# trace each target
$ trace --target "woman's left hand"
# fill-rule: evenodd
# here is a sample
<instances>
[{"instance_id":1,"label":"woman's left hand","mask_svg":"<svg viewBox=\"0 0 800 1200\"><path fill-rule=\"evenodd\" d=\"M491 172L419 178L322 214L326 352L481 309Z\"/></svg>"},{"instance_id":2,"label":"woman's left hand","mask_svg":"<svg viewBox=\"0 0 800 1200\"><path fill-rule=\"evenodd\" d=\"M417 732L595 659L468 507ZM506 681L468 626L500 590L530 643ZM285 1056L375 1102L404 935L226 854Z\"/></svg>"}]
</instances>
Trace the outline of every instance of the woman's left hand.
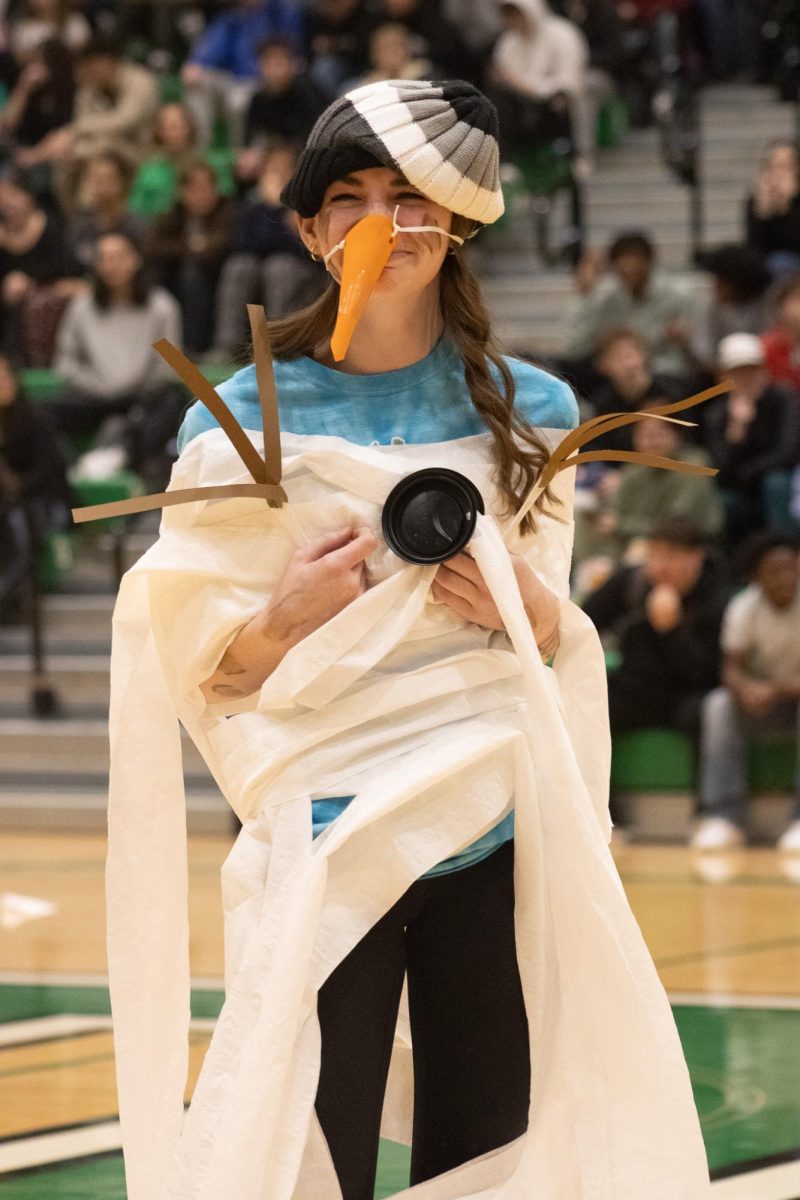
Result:
<instances>
[{"instance_id":1,"label":"woman's left hand","mask_svg":"<svg viewBox=\"0 0 800 1200\"><path fill-rule=\"evenodd\" d=\"M467 554L462 553L440 565L431 587L434 598L446 604L464 619L489 629L504 630L505 625L474 559ZM560 608L558 599L540 580L528 563L519 555L510 556L527 614L541 652L549 656L557 649Z\"/></svg>"}]
</instances>

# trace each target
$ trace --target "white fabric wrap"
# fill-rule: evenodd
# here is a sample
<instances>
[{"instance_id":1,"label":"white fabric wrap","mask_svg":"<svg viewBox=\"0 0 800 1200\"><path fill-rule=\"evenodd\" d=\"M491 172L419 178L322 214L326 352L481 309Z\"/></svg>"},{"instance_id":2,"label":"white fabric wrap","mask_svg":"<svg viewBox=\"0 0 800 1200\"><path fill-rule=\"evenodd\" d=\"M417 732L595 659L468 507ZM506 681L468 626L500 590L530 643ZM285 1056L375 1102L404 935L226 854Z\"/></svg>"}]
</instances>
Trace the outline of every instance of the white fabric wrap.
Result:
<instances>
[{"instance_id":1,"label":"white fabric wrap","mask_svg":"<svg viewBox=\"0 0 800 1200\"><path fill-rule=\"evenodd\" d=\"M627 902L608 849L607 786L610 756L603 656L595 630L568 598L571 481L558 477L562 522L540 516L536 534L511 544L562 599L561 642L552 671L540 661L503 540L493 516L481 517L471 547L510 636L465 623L428 595L434 569L404 565L384 547L369 561L370 587L358 600L292 650L259 693L235 704L205 706L199 688L240 626L262 606L299 541L358 520L379 528L381 503L401 475L436 464L462 471L480 487L490 514L500 509L489 475L490 439L485 434L441 445L360 448L337 438L283 436L284 483L292 505L274 511L260 501L201 502L165 510L160 539L123 580L114 620L108 922L109 968L129 1200L334 1200L341 1194L313 1108L320 1063L316 992L331 971L416 878L493 827L514 802L517 949L529 1024L533 1085L528 1132L512 1144L404 1193L425 1200L696 1200L709 1194L705 1156L685 1064L667 1000ZM227 997L189 1109L183 1112L190 1016L185 815L177 716L194 740L244 826L223 868ZM174 487L245 481L225 436L215 429L192 441L175 468ZM413 1091L407 1019L401 1012L384 1114L386 1136L408 1141ZM311 842L310 795L355 794L352 804L321 837Z\"/></svg>"}]
</instances>

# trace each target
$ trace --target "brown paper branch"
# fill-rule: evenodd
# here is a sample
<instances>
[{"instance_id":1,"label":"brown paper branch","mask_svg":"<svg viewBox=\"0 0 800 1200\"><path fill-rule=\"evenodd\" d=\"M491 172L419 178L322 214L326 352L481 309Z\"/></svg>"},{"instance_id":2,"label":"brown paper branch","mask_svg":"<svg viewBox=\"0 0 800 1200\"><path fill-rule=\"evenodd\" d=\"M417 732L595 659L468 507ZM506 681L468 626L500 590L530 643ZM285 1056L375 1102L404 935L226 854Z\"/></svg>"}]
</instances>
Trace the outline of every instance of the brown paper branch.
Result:
<instances>
[{"instance_id":1,"label":"brown paper branch","mask_svg":"<svg viewBox=\"0 0 800 1200\"><path fill-rule=\"evenodd\" d=\"M560 471L589 462L604 461L630 462L685 474L715 476L718 469L633 451L596 450L578 453L584 445L612 430L652 417L681 424L687 423L676 420L671 414L688 409L730 390L733 386L730 381L725 381L680 401L653 407L645 411L606 414L592 418L580 424L564 438L552 452L540 476L502 533L506 539L518 526L526 514Z\"/></svg>"},{"instance_id":2,"label":"brown paper branch","mask_svg":"<svg viewBox=\"0 0 800 1200\"><path fill-rule=\"evenodd\" d=\"M653 407L644 412L612 413L592 418L582 423L562 440L552 453L539 481L544 491L558 471L574 464L575 460L566 461L572 452L605 433L652 416L668 416L695 406L731 389L733 383L725 381L680 401Z\"/></svg>"},{"instance_id":3,"label":"brown paper branch","mask_svg":"<svg viewBox=\"0 0 800 1200\"><path fill-rule=\"evenodd\" d=\"M253 342L257 385L263 422L265 458L261 457L244 430L217 392L192 362L167 339L160 339L153 347L172 368L186 386L210 411L226 435L253 479L254 484L235 484L183 489L73 509L72 516L76 523L129 515L194 501L233 498L264 498L271 507L281 507L288 497L281 485L282 469L278 407L268 327L263 310L257 306L248 306Z\"/></svg>"}]
</instances>

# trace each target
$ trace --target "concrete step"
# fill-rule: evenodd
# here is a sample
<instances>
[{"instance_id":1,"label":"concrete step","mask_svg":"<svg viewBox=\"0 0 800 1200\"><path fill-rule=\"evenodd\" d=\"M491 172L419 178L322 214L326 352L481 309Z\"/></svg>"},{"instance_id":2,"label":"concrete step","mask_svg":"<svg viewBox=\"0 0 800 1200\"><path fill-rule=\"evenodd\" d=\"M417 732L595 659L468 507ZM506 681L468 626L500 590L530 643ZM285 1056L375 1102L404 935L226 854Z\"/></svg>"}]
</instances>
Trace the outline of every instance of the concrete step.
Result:
<instances>
[{"instance_id":1,"label":"concrete step","mask_svg":"<svg viewBox=\"0 0 800 1200\"><path fill-rule=\"evenodd\" d=\"M660 793L630 793L619 798L626 830L633 840L651 842L687 842L695 824L695 800L688 792L674 792ZM748 832L752 842L774 844L791 820L793 802L790 796L765 794L751 797L748 803Z\"/></svg>"},{"instance_id":2,"label":"concrete step","mask_svg":"<svg viewBox=\"0 0 800 1200\"><path fill-rule=\"evenodd\" d=\"M87 773L103 777L107 772L109 759L108 726L104 719L96 717L39 720L23 717L0 718L0 776L34 777L44 773L53 778L75 776ZM184 772L194 779L210 778L206 766L190 739L184 734L182 740Z\"/></svg>"},{"instance_id":3,"label":"concrete step","mask_svg":"<svg viewBox=\"0 0 800 1200\"><path fill-rule=\"evenodd\" d=\"M0 825L7 829L27 829L46 830L50 832L82 830L105 830L107 822L107 788L101 779L93 784L72 789L61 787L45 788L29 787L3 788L0 794ZM216 788L201 789L194 787L186 790L187 829L190 834L215 834L232 832L234 827L233 813Z\"/></svg>"},{"instance_id":4,"label":"concrete step","mask_svg":"<svg viewBox=\"0 0 800 1200\"><path fill-rule=\"evenodd\" d=\"M109 660L107 655L74 655L48 655L46 659L46 676L49 683L57 693L65 710L72 713L77 708L93 707L107 712L109 697ZM33 683L29 655L0 655L0 695L3 707L27 707Z\"/></svg>"}]
</instances>

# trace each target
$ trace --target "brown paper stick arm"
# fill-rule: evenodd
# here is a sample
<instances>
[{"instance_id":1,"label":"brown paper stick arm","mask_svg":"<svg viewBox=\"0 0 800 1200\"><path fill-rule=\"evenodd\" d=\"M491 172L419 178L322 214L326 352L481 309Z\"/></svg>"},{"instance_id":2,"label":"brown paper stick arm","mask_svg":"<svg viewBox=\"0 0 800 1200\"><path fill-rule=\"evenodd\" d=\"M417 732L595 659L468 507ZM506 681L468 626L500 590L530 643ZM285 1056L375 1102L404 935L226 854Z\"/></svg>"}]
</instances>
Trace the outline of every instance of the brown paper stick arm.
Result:
<instances>
[{"instance_id":1,"label":"brown paper stick arm","mask_svg":"<svg viewBox=\"0 0 800 1200\"><path fill-rule=\"evenodd\" d=\"M270 484L232 484L176 490L113 502L76 508L72 510L72 517L76 524L102 519L129 515L195 501L234 498L251 498L266 499L271 507L278 507L287 500L283 489Z\"/></svg>"},{"instance_id":2,"label":"brown paper stick arm","mask_svg":"<svg viewBox=\"0 0 800 1200\"><path fill-rule=\"evenodd\" d=\"M542 474L541 482L546 487L559 469L558 463L566 459L575 450L593 439L620 427L637 422L650 415L661 416L668 416L699 404L731 389L732 385L729 381L724 381L682 400L661 406L656 406L645 412L639 412L608 414L592 418L582 423L565 437L554 450Z\"/></svg>"},{"instance_id":3,"label":"brown paper stick arm","mask_svg":"<svg viewBox=\"0 0 800 1200\"><path fill-rule=\"evenodd\" d=\"M558 471L585 463L603 461L626 462L669 470L674 472L695 475L716 476L719 470L715 468L636 451L597 450L582 452L561 462Z\"/></svg>"},{"instance_id":4,"label":"brown paper stick arm","mask_svg":"<svg viewBox=\"0 0 800 1200\"><path fill-rule=\"evenodd\" d=\"M278 485L282 477L282 466L278 402L268 325L263 308L259 305L248 305L247 310L251 330L257 385L261 410L264 445L265 480Z\"/></svg>"},{"instance_id":5,"label":"brown paper stick arm","mask_svg":"<svg viewBox=\"0 0 800 1200\"><path fill-rule=\"evenodd\" d=\"M244 431L219 395L194 364L166 339L160 339L153 347L176 373L191 392L197 396L213 415L228 438L253 479L259 484L267 482L265 464Z\"/></svg>"}]
</instances>

